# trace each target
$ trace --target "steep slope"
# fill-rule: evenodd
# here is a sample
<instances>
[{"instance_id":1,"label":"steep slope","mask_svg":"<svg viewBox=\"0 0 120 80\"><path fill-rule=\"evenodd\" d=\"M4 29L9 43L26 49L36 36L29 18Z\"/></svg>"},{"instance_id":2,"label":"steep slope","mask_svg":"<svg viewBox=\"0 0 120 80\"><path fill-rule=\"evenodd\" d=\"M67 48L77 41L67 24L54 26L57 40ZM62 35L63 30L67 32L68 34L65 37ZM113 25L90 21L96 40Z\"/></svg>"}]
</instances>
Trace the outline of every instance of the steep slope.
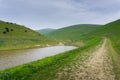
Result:
<instances>
[{"instance_id":1,"label":"steep slope","mask_svg":"<svg viewBox=\"0 0 120 80\"><path fill-rule=\"evenodd\" d=\"M0 50L16 49L27 48L28 48L36 46L41 45L41 48L46 42L47 44L47 39L42 35L32 30L21 25L20 25L13 23L8 22L0 21Z\"/></svg>"},{"instance_id":2,"label":"steep slope","mask_svg":"<svg viewBox=\"0 0 120 80\"><path fill-rule=\"evenodd\" d=\"M40 34L46 35L54 31L55 31L55 29L47 28L45 29L37 30L37 32L42 33Z\"/></svg>"},{"instance_id":3,"label":"steep slope","mask_svg":"<svg viewBox=\"0 0 120 80\"><path fill-rule=\"evenodd\" d=\"M102 25L98 25L86 24L82 24L78 25L75 25L63 28L59 29L48 34L47 36L58 39L69 40L67 39L74 40L80 39L81 36L90 32L94 30L95 30L101 26Z\"/></svg>"}]
</instances>

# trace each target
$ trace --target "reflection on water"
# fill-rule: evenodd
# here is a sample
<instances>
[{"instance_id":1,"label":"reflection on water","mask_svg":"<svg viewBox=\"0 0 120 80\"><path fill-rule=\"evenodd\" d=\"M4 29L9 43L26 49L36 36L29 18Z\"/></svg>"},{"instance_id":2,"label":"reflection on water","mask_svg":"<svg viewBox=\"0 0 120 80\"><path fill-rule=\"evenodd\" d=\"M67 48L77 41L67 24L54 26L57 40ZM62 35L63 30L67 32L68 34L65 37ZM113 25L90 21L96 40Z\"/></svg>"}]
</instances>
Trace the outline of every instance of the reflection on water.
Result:
<instances>
[{"instance_id":1,"label":"reflection on water","mask_svg":"<svg viewBox=\"0 0 120 80\"><path fill-rule=\"evenodd\" d=\"M71 50L76 48L77 47L69 46L55 46L53 47L40 48L34 49L30 49L20 50L6 51L0 51L0 70L14 66L15 66L29 62L37 60L45 57L54 55L65 51Z\"/></svg>"}]
</instances>

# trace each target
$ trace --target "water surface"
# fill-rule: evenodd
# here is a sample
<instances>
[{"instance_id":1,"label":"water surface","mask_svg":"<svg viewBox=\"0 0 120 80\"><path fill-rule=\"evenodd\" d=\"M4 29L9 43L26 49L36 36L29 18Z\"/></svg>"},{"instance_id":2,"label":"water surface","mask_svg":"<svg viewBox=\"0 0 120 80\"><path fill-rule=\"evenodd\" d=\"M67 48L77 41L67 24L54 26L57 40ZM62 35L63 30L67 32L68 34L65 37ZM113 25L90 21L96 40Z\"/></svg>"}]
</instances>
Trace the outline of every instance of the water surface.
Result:
<instances>
[{"instance_id":1,"label":"water surface","mask_svg":"<svg viewBox=\"0 0 120 80\"><path fill-rule=\"evenodd\" d=\"M55 47L51 47L39 48L31 49L19 50L5 51L0 51L0 70L1 70L15 66L29 62L44 58L44 57L56 55L56 54L70 50L77 48L73 46L53 46Z\"/></svg>"}]
</instances>

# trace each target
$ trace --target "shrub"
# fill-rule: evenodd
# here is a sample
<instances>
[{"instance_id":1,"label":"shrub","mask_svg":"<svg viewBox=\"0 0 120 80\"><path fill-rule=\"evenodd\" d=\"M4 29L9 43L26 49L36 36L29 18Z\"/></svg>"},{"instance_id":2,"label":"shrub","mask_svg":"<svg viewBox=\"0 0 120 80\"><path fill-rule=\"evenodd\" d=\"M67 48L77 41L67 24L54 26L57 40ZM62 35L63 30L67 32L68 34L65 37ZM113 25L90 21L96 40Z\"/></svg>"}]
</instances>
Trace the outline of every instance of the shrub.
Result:
<instances>
[{"instance_id":1,"label":"shrub","mask_svg":"<svg viewBox=\"0 0 120 80\"><path fill-rule=\"evenodd\" d=\"M27 30L24 31L27 32Z\"/></svg>"},{"instance_id":2,"label":"shrub","mask_svg":"<svg viewBox=\"0 0 120 80\"><path fill-rule=\"evenodd\" d=\"M9 32L9 28L5 28L7 32Z\"/></svg>"},{"instance_id":3,"label":"shrub","mask_svg":"<svg viewBox=\"0 0 120 80\"><path fill-rule=\"evenodd\" d=\"M3 34L6 34L8 32L4 31Z\"/></svg>"},{"instance_id":4,"label":"shrub","mask_svg":"<svg viewBox=\"0 0 120 80\"><path fill-rule=\"evenodd\" d=\"M12 28L11 31L14 31Z\"/></svg>"}]
</instances>

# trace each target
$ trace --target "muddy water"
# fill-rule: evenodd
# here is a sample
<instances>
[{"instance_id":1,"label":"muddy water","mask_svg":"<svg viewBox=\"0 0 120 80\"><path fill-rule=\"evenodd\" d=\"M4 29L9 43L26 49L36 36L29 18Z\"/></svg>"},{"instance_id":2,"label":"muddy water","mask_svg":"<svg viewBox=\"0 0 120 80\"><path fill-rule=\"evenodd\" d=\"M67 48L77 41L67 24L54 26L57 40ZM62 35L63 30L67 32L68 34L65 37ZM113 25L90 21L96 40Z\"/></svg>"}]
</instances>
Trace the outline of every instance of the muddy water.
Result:
<instances>
[{"instance_id":1,"label":"muddy water","mask_svg":"<svg viewBox=\"0 0 120 80\"><path fill-rule=\"evenodd\" d=\"M5 51L0 51L0 70L1 70L15 66L29 62L44 58L45 57L55 55L59 53L74 49L77 47L71 46L55 46L53 47L40 48L32 49L19 50Z\"/></svg>"}]
</instances>

